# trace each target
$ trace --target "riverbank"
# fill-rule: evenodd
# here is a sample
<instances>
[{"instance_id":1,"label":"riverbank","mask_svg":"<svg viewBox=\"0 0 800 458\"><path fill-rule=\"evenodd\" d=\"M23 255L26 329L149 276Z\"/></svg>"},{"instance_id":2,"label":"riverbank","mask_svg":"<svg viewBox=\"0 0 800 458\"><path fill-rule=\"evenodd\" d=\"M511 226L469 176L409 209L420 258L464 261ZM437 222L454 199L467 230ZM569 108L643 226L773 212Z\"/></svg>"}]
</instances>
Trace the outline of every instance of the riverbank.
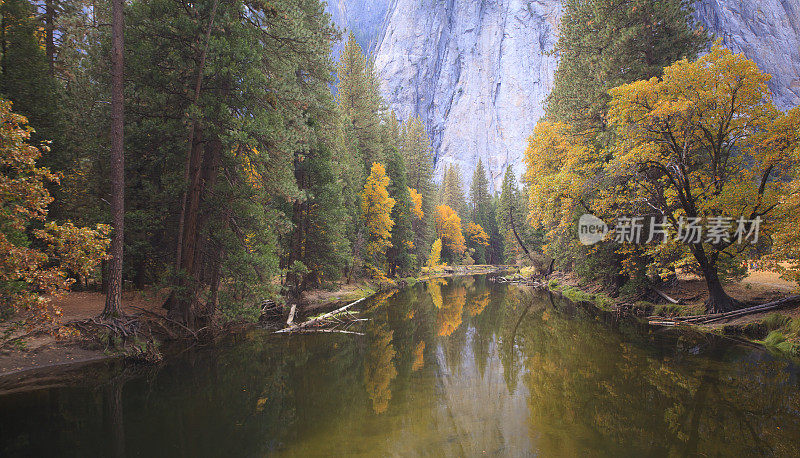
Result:
<instances>
[{"instance_id":1,"label":"riverbank","mask_svg":"<svg viewBox=\"0 0 800 458\"><path fill-rule=\"evenodd\" d=\"M16 347L0 350L0 378L31 372L59 371L77 365L106 360L124 358L126 354L110 345L99 345L96 340L76 332L70 324L97 317L102 312L105 298L100 292L72 292L52 302L62 311L58 324L26 335ZM365 279L336 283L331 288L310 290L303 293L298 319L334 309L339 305L370 297L382 289L401 287L433 278L437 278L494 273L504 270L506 266L441 266L434 268L425 268L418 277L410 277L396 280L395 285L379 285ZM151 291L125 291L123 295L123 312L127 315L145 314L149 316L166 318L165 310L160 307L164 301L164 295ZM257 323L234 323L224 329L226 334L235 334L253 328Z\"/></svg>"},{"instance_id":2,"label":"riverbank","mask_svg":"<svg viewBox=\"0 0 800 458\"><path fill-rule=\"evenodd\" d=\"M705 284L700 278L689 276L679 277L678 282L643 295L620 295L612 298L598 283L582 282L574 275L555 271L544 287L575 302L590 303L602 310L630 314L641 318L663 317L665 325L668 319L678 319L683 316L701 315L705 313L704 304L708 296ZM800 302L777 309L724 319L706 324L679 323L683 326L691 326L699 331L738 337L763 346L772 351L796 357L800 356ZM742 281L725 284L726 291L746 307L774 302L797 294L797 285L781 279L773 272L751 271Z\"/></svg>"}]
</instances>

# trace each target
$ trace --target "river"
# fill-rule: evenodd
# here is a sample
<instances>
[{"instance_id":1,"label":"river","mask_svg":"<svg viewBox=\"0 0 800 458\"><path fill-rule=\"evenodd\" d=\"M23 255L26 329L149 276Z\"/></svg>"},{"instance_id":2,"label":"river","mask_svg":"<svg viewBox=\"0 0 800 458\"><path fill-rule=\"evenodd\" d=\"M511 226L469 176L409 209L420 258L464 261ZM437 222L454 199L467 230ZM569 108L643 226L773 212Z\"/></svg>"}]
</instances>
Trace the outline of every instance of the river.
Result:
<instances>
[{"instance_id":1,"label":"river","mask_svg":"<svg viewBox=\"0 0 800 458\"><path fill-rule=\"evenodd\" d=\"M362 310L363 320L349 329L365 335L331 333L285 336L258 330L212 348L186 350L159 367L104 363L42 382L38 389L0 394L0 456L177 456L204 457L392 455L609 456L761 455L800 456L800 368L788 360L725 338L648 327L636 321L579 307L543 292L491 282L484 276L434 280L368 300Z\"/></svg>"}]
</instances>

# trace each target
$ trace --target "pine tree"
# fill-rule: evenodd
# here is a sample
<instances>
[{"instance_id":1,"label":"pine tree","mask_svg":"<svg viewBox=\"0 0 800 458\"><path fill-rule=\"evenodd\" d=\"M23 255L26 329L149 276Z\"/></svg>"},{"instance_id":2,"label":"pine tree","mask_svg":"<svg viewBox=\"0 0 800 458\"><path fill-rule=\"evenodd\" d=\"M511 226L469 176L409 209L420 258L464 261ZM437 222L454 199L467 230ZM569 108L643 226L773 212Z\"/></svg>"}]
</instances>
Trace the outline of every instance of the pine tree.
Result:
<instances>
[{"instance_id":1,"label":"pine tree","mask_svg":"<svg viewBox=\"0 0 800 458\"><path fill-rule=\"evenodd\" d=\"M126 73L133 96L126 104L131 110L128 146L148 153L131 155L131 215L141 214L164 229L152 237L160 245L158 259L174 259L173 291L166 304L170 317L190 326L199 326L223 305L225 314L255 313L257 303L279 293L278 285L268 280L279 273L279 245L291 226L279 209L285 201L300 198L294 172L294 154L313 146L315 126L307 120L324 118L322 113L334 111L329 89L333 68L329 55L331 42L336 35L319 0L279 0L270 4L244 5L241 1L225 2L210 0L189 3L155 0L133 3L126 10ZM157 231L143 225L139 230Z\"/></svg>"},{"instance_id":2,"label":"pine tree","mask_svg":"<svg viewBox=\"0 0 800 458\"><path fill-rule=\"evenodd\" d=\"M349 154L356 153L362 162L363 171L368 172L373 162L381 161L383 149L380 124L381 118L382 100L379 93L378 82L372 61L366 58L352 31L341 54L337 69L337 101L345 121L344 130L345 135L350 138L357 150Z\"/></svg>"},{"instance_id":3,"label":"pine tree","mask_svg":"<svg viewBox=\"0 0 800 458\"><path fill-rule=\"evenodd\" d=\"M47 141L51 147L49 152L41 160L42 165L59 172L65 170L69 163L62 152L63 127L60 114L61 99L60 88L51 73L45 51L40 44L38 35L43 25L37 20L36 6L27 0L7 0L0 4L0 14L2 21L0 36L2 51L0 55L0 95L14 103L14 110L27 118L36 131L32 135L32 141L36 143Z\"/></svg>"},{"instance_id":4,"label":"pine tree","mask_svg":"<svg viewBox=\"0 0 800 458\"><path fill-rule=\"evenodd\" d=\"M685 0L667 0L654 2L649 0L602 0L598 1L568 0L564 3L557 50L560 58L553 89L547 100L546 115L550 120L569 123L576 132L586 132L594 135L607 132L608 90L621 84L659 76L664 67L683 57L693 57L709 43L706 34L700 30L692 17L691 1Z\"/></svg>"},{"instance_id":5,"label":"pine tree","mask_svg":"<svg viewBox=\"0 0 800 458\"><path fill-rule=\"evenodd\" d=\"M401 149L406 167L409 186L420 196L420 210L424 216L413 223L415 252L419 265L426 259L435 231L434 207L435 203L435 187L433 181L433 159L430 141L423 123L419 117L413 117L400 126L400 139Z\"/></svg>"},{"instance_id":6,"label":"pine tree","mask_svg":"<svg viewBox=\"0 0 800 458\"><path fill-rule=\"evenodd\" d=\"M475 261L479 263L499 263L502 253L500 247L502 240L497 226L496 211L493 200L489 194L488 189L488 181L484 167L480 158L472 179L470 190L470 217L472 222L480 226L490 236L486 246L477 246L473 247L476 251Z\"/></svg>"},{"instance_id":7,"label":"pine tree","mask_svg":"<svg viewBox=\"0 0 800 458\"><path fill-rule=\"evenodd\" d=\"M291 206L291 214L293 229L289 236L288 259L285 265L297 267L296 262L303 264L299 272L294 271L288 274L288 282L294 289L293 294L296 298L302 290L320 285L325 281L335 281L340 277L350 255L349 243L346 237L346 210L342 204L342 189L334 165L331 148L320 142L316 147L306 152L298 152L295 156L295 180L304 197L294 200Z\"/></svg>"},{"instance_id":8,"label":"pine tree","mask_svg":"<svg viewBox=\"0 0 800 458\"><path fill-rule=\"evenodd\" d=\"M527 214L527 207L524 196L520 193L512 167L508 165L503 181L497 208L497 219L500 233L503 238L504 244L504 251L503 256L506 263L516 263L518 259L523 253L520 245L516 238L514 231L515 229L522 240L521 230L527 227L525 215Z\"/></svg>"},{"instance_id":9,"label":"pine tree","mask_svg":"<svg viewBox=\"0 0 800 458\"><path fill-rule=\"evenodd\" d=\"M402 156L397 149L391 148L387 156L387 166L386 170L390 180L387 193L396 201L391 213L394 224L391 235L391 246L387 252L387 258L390 275L401 275L409 273L416 264L416 257L413 253L413 241L414 235L412 227L414 204L407 184L406 171Z\"/></svg>"},{"instance_id":10,"label":"pine tree","mask_svg":"<svg viewBox=\"0 0 800 458\"><path fill-rule=\"evenodd\" d=\"M460 215L468 216L468 209L464 193L464 187L461 175L460 167L456 164L452 164L445 169L442 182L441 199L440 204L448 206Z\"/></svg>"}]
</instances>

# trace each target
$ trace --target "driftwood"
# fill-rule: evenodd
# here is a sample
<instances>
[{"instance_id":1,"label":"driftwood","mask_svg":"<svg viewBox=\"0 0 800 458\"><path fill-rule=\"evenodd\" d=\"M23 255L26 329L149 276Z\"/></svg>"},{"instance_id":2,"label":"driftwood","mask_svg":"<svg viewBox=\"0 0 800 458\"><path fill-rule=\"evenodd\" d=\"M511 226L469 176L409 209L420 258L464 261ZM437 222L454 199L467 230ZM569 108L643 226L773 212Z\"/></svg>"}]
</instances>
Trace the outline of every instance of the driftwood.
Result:
<instances>
[{"instance_id":1,"label":"driftwood","mask_svg":"<svg viewBox=\"0 0 800 458\"><path fill-rule=\"evenodd\" d=\"M283 329L276 331L276 333L289 333L301 331L308 331L310 327L321 324L337 315L347 311L351 307L365 300L367 298L361 298L340 308L298 324L290 325Z\"/></svg>"},{"instance_id":2,"label":"driftwood","mask_svg":"<svg viewBox=\"0 0 800 458\"><path fill-rule=\"evenodd\" d=\"M669 302L673 304L680 304L680 301L672 298L660 290L654 287L651 287L652 290L662 298Z\"/></svg>"},{"instance_id":3,"label":"driftwood","mask_svg":"<svg viewBox=\"0 0 800 458\"><path fill-rule=\"evenodd\" d=\"M751 314L763 312L780 308L796 302L800 302L800 295L794 295L783 299L755 306L722 313L702 315L698 315L683 317L678 317L671 319L672 324L684 323L699 324L706 324L726 319L735 318ZM670 321L662 317L649 317L653 319L650 324L660 324L653 321Z\"/></svg>"},{"instance_id":4,"label":"driftwood","mask_svg":"<svg viewBox=\"0 0 800 458\"><path fill-rule=\"evenodd\" d=\"M291 307L289 315L286 324L288 325L286 326L291 326L293 323L296 312L296 303L293 303Z\"/></svg>"}]
</instances>

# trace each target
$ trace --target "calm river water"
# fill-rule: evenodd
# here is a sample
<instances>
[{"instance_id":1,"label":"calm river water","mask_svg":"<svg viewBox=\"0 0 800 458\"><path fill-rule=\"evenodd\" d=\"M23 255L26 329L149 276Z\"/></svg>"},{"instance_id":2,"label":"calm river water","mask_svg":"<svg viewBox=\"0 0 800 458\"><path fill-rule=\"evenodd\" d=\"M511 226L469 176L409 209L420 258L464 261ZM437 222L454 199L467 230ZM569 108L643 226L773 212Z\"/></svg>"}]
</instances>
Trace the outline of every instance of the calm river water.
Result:
<instances>
[{"instance_id":1,"label":"calm river water","mask_svg":"<svg viewBox=\"0 0 800 458\"><path fill-rule=\"evenodd\" d=\"M365 335L342 334L278 335L258 331L216 348L187 351L159 367L103 364L42 382L40 389L0 394L0 456L122 456L251 457L272 454L283 456L387 456L444 455L467 456L618 456L753 455L800 456L800 370L791 362L730 340L651 329L636 322L586 310L540 292L490 282L479 276L432 281L368 301L362 312L368 320L350 329Z\"/></svg>"}]
</instances>

